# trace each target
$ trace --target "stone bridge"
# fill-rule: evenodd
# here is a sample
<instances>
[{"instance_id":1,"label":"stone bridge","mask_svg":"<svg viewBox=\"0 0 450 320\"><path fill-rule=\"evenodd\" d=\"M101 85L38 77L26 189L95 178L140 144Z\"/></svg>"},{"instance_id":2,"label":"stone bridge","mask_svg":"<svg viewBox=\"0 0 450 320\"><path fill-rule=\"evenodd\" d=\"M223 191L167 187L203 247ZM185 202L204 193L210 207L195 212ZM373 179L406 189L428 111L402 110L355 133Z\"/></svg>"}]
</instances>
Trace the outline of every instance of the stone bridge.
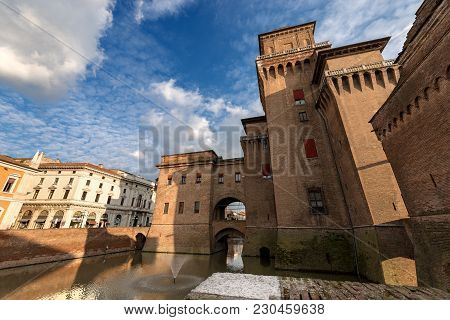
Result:
<instances>
[{"instance_id":1,"label":"stone bridge","mask_svg":"<svg viewBox=\"0 0 450 320\"><path fill-rule=\"evenodd\" d=\"M215 243L219 241L225 237L238 237L245 238L246 221L228 220L215 220L212 224L214 239Z\"/></svg>"}]
</instances>

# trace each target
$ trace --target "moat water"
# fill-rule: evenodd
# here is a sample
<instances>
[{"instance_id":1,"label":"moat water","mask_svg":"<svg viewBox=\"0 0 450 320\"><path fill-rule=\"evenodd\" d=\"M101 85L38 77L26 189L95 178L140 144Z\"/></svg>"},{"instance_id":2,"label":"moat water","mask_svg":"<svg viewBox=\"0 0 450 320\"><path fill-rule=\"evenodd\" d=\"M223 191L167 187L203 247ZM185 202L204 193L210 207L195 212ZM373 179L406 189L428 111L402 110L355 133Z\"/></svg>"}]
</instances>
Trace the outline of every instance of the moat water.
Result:
<instances>
[{"instance_id":1,"label":"moat water","mask_svg":"<svg viewBox=\"0 0 450 320\"><path fill-rule=\"evenodd\" d=\"M239 252L223 252L212 255L190 255L136 252L126 252L93 257L0 270L0 299L183 299L185 295L214 272L239 272L263 275L276 275L341 280L355 280L354 276L318 273L310 273L275 270L273 260L262 260L256 257L241 257Z\"/></svg>"}]
</instances>

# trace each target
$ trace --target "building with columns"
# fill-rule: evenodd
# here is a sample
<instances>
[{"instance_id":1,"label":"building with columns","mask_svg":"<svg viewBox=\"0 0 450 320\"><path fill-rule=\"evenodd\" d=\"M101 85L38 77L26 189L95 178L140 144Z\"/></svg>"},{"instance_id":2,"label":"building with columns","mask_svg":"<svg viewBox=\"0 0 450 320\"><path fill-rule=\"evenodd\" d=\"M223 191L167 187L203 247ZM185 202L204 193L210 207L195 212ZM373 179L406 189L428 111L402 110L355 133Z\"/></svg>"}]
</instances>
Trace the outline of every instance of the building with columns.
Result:
<instances>
[{"instance_id":1,"label":"building with columns","mask_svg":"<svg viewBox=\"0 0 450 320\"><path fill-rule=\"evenodd\" d=\"M398 184L381 145L369 124L369 120L396 87L399 76L399 65L393 61L383 59L382 52L390 38L377 39L333 48L329 42L316 42L314 37L315 21L279 29L258 35L260 54L255 60L259 90L264 115L241 120L246 134L240 139L244 157L240 159L223 159L211 151L163 156L159 165L160 172L155 221L144 250L153 251L211 253L221 248L224 238L240 236L244 238L244 256L274 256L276 267L285 269L356 273L373 281L394 284L417 285L414 256L411 242L405 230L404 222L408 215ZM245 221L227 220L220 212L234 201L245 204ZM198 201L201 210L196 213L195 205Z\"/></svg>"},{"instance_id":2,"label":"building with columns","mask_svg":"<svg viewBox=\"0 0 450 320\"><path fill-rule=\"evenodd\" d=\"M66 163L44 157L43 152L37 154L40 164L31 177L31 181L28 186L20 211L7 213L8 223L2 224L3 229L15 228L20 229L75 228L116 227L127 227L150 226L155 198L155 184L148 180L121 170L104 168L103 165L96 165L88 163ZM15 162L25 166L34 160L25 158L23 159L14 159Z\"/></svg>"}]
</instances>

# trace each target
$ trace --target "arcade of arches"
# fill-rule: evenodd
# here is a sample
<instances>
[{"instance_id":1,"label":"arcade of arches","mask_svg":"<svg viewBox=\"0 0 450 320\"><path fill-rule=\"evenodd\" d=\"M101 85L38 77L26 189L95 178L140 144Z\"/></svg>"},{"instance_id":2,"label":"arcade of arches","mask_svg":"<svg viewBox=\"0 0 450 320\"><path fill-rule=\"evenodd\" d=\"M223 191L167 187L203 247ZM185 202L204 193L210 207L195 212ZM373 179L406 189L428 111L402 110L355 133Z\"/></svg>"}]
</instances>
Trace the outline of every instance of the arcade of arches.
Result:
<instances>
[{"instance_id":1,"label":"arcade of arches","mask_svg":"<svg viewBox=\"0 0 450 320\"><path fill-rule=\"evenodd\" d=\"M139 212L134 212L129 216L122 213L104 213L80 211L78 210L71 215L69 211L61 210L57 210L56 212L43 209L37 209L35 210L24 210L19 213L13 228L16 229L43 229L52 228L56 229L61 228L94 228L117 227L122 227L126 226L135 227L150 226L150 216L145 216ZM124 220L124 216L128 220Z\"/></svg>"}]
</instances>

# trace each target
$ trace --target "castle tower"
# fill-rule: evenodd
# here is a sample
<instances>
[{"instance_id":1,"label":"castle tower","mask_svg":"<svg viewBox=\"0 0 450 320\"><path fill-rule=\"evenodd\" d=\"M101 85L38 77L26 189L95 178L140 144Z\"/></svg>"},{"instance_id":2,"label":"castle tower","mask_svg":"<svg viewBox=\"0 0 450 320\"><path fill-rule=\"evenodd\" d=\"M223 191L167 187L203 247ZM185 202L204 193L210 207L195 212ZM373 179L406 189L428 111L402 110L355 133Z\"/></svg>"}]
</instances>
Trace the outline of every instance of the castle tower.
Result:
<instances>
[{"instance_id":1,"label":"castle tower","mask_svg":"<svg viewBox=\"0 0 450 320\"><path fill-rule=\"evenodd\" d=\"M259 35L260 55L256 62L261 101L265 112L267 132L268 134L277 226L277 242L276 263L278 267L297 269L310 269L330 271L354 272L356 267L353 252L354 244L351 232L351 225L342 189L326 129L320 116L314 107L318 89L311 84L318 52L331 47L329 42L316 43L314 37L315 21L300 25L281 29Z\"/></svg>"},{"instance_id":2,"label":"castle tower","mask_svg":"<svg viewBox=\"0 0 450 320\"><path fill-rule=\"evenodd\" d=\"M326 125L342 185L357 240L357 248L360 271L371 280L389 283L415 284L415 266L410 242L406 234L402 219L407 219L408 215L397 182L381 145L368 122L373 115L384 102L395 87L399 76L399 66L391 60L385 61L381 53L390 38L384 38L325 50L319 52L312 82L319 92L316 107Z\"/></svg>"}]
</instances>

